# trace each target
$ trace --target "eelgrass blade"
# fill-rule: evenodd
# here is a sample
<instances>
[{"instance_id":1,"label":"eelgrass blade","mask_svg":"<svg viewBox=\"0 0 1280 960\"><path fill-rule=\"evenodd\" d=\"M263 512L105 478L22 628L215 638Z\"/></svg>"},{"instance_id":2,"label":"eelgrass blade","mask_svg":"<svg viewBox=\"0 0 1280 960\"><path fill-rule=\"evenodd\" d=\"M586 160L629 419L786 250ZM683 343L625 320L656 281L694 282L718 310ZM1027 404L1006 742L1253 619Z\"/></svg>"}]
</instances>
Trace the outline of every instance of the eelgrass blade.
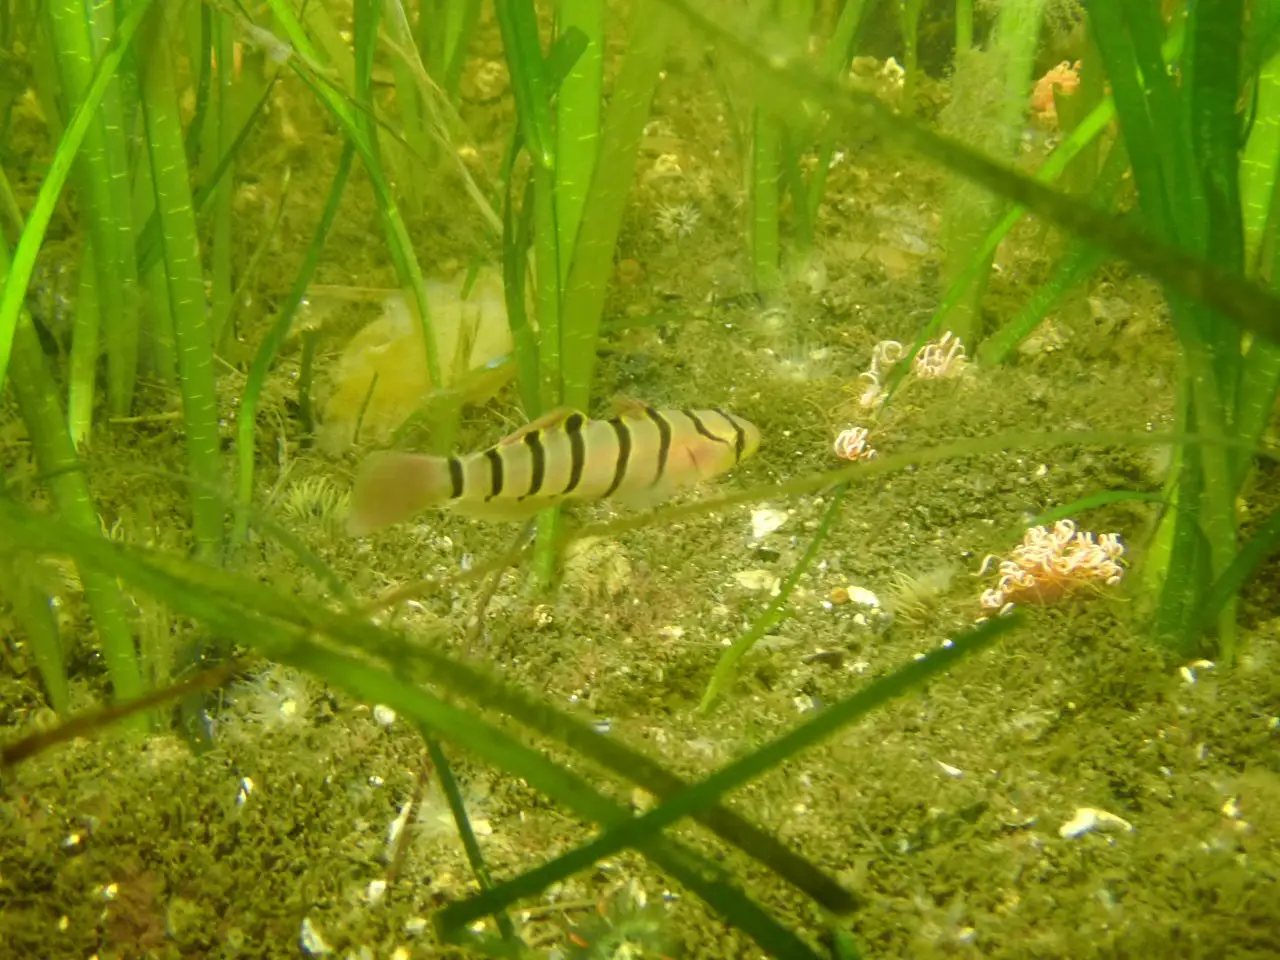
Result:
<instances>
[{"instance_id":1,"label":"eelgrass blade","mask_svg":"<svg viewBox=\"0 0 1280 960\"><path fill-rule=\"evenodd\" d=\"M230 315L233 302L232 251L232 194L235 173L234 166L219 178L212 197L212 227L210 241L210 338L215 348L222 342L223 323ZM206 143L206 160L211 167L223 156L235 157L230 148L236 140L235 117L239 100L245 96L239 89L244 85L235 78L234 22L230 16L219 16L213 21L211 39L216 61L214 109L212 116L212 143Z\"/></svg>"},{"instance_id":2,"label":"eelgrass blade","mask_svg":"<svg viewBox=\"0 0 1280 960\"><path fill-rule=\"evenodd\" d=\"M219 186L233 169L235 157L255 128L256 122L267 106L278 75L273 76L246 117L237 134L225 153L220 156L214 169L202 180L193 196L192 202L198 218L203 216L210 206ZM163 257L160 232L161 227L158 212L153 211L138 234L136 245L139 272L145 276Z\"/></svg>"},{"instance_id":3,"label":"eelgrass blade","mask_svg":"<svg viewBox=\"0 0 1280 960\"><path fill-rule=\"evenodd\" d=\"M425 345L427 371L433 384L441 384L440 366L423 273L401 212L389 183L383 174L376 143L369 135L369 130L376 125L367 109L357 109L331 83L306 32L290 4L282 0L267 0L277 24L284 30L292 47L289 65L331 112L347 138L353 141L370 178L383 220L388 248L402 286L412 294ZM324 7L314 4L308 15L313 23L324 16ZM365 56L372 57L372 39ZM368 27L357 20L357 26L363 31ZM366 81L372 76L370 64Z\"/></svg>"},{"instance_id":4,"label":"eelgrass blade","mask_svg":"<svg viewBox=\"0 0 1280 960\"><path fill-rule=\"evenodd\" d=\"M555 170L555 135L551 115L551 86L547 75L540 42L537 16L532 0L503 0L494 5L512 78L512 87L524 142L535 164L548 171Z\"/></svg>"},{"instance_id":5,"label":"eelgrass blade","mask_svg":"<svg viewBox=\"0 0 1280 960\"><path fill-rule=\"evenodd\" d=\"M669 18L653 0L638 0L632 6L630 39L604 117L600 149L586 203L587 213L580 226L563 298L563 402L570 407L587 410L595 366L600 325L616 243L628 194L634 179L638 151L664 56L670 27Z\"/></svg>"},{"instance_id":6,"label":"eelgrass blade","mask_svg":"<svg viewBox=\"0 0 1280 960\"><path fill-rule=\"evenodd\" d=\"M32 322L24 309L19 315L15 333L9 381L33 447L36 461L49 487L55 507L65 522L90 535L101 536L100 522L80 460L69 435L58 395L58 386L48 366ZM125 700L138 696L143 688L126 601L116 580L111 575L77 565L99 639L116 700ZM12 283L7 245L0 233L0 287ZM61 662L61 653L46 648L37 653L43 670ZM65 672L60 680L55 676L46 677L46 685L53 696L60 696L58 688L66 683ZM33 634L33 644L50 639Z\"/></svg>"},{"instance_id":7,"label":"eelgrass blade","mask_svg":"<svg viewBox=\"0 0 1280 960\"><path fill-rule=\"evenodd\" d=\"M1280 53L1268 61L1257 78L1256 112L1251 133L1241 160L1241 202L1245 241L1245 270L1254 276L1269 277L1273 290L1280 282L1280 132L1280 57ZM1253 444L1258 442L1272 416L1280 386L1280 344L1257 337L1245 350L1236 403L1235 419L1237 432L1242 441ZM1237 457L1237 472L1243 477L1252 458L1246 454ZM1280 2L1272 5L1280 25Z\"/></svg>"},{"instance_id":8,"label":"eelgrass blade","mask_svg":"<svg viewBox=\"0 0 1280 960\"><path fill-rule=\"evenodd\" d=\"M984 362L995 364L1003 361L1011 350L1037 327L1058 296L1064 294L1105 259L1100 249L1077 240L1060 262L1054 276L1032 294L1032 298L1019 314L982 344L979 355ZM948 316L990 267L991 260L1002 241L1027 212L1025 207L1015 204L990 231L969 260L952 281L930 319L907 351L907 356L914 356L927 341L937 336ZM1081 121L1036 172L1035 178L1045 184L1056 182L1088 145L1095 142L1114 117L1114 106L1110 100L1104 100ZM1124 174L1126 153L1120 145L1113 145L1098 179L1097 195L1108 200ZM892 370L886 383L891 396L901 385L911 366L903 363Z\"/></svg>"},{"instance_id":9,"label":"eelgrass blade","mask_svg":"<svg viewBox=\"0 0 1280 960\"><path fill-rule=\"evenodd\" d=\"M39 251L60 194L86 135L94 121L97 109L153 0L135 0L120 21L117 33L100 58L84 96L76 108L56 149L12 258L8 276L0 294L0 387L5 382L19 316Z\"/></svg>"},{"instance_id":10,"label":"eelgrass blade","mask_svg":"<svg viewBox=\"0 0 1280 960\"><path fill-rule=\"evenodd\" d=\"M503 254L504 298L517 366L517 384L523 408L530 412L539 410L539 347L537 335L529 320L526 301L527 253L531 240L533 226L532 177L526 184L519 210L514 208L514 189L509 173L504 179L503 228Z\"/></svg>"},{"instance_id":11,"label":"eelgrass blade","mask_svg":"<svg viewBox=\"0 0 1280 960\"><path fill-rule=\"evenodd\" d=\"M738 663L755 644L778 625L785 616L792 592L813 562L830 531L831 526L838 514L848 487L847 482L835 488L806 550L791 571L764 613L758 617L751 627L722 654L701 699L698 709L702 713L708 712L715 701L732 683Z\"/></svg>"},{"instance_id":12,"label":"eelgrass blade","mask_svg":"<svg viewBox=\"0 0 1280 960\"><path fill-rule=\"evenodd\" d=\"M53 603L32 574L36 568L27 565L23 554L0 552L0 597L8 601L19 630L19 637L25 634L26 645L33 658L49 704L59 716L66 717L69 706L69 686L62 639ZM0 489L0 497L8 493Z\"/></svg>"},{"instance_id":13,"label":"eelgrass blade","mask_svg":"<svg viewBox=\"0 0 1280 960\"><path fill-rule=\"evenodd\" d=\"M318 265L320 256L337 215L355 154L355 146L349 139L344 145L324 209L301 268L280 310L256 352L243 388L237 421L238 486L233 541L244 541L248 528L249 510L253 496L256 447L256 415L259 399L280 346L286 338Z\"/></svg>"},{"instance_id":14,"label":"eelgrass blade","mask_svg":"<svg viewBox=\"0 0 1280 960\"><path fill-rule=\"evenodd\" d=\"M424 730L423 735L429 755L447 802L470 866L481 889L486 890L493 888L493 882L468 815L462 794L447 758L440 744L429 732ZM499 910L492 914L504 941L512 942L517 938L513 923L505 911Z\"/></svg>"},{"instance_id":15,"label":"eelgrass blade","mask_svg":"<svg viewBox=\"0 0 1280 960\"><path fill-rule=\"evenodd\" d=\"M850 129L876 130L1027 209L1126 260L1174 290L1207 305L1246 328L1274 340L1280 340L1280 297L1166 242L1146 230L1100 212L983 156L892 112L873 97L843 90L795 62L778 63L741 29L711 18L688 0L658 0L680 14L701 33L712 38L756 73L760 88L771 90L770 107L785 115L799 97L811 98L831 113L833 120Z\"/></svg>"},{"instance_id":16,"label":"eelgrass blade","mask_svg":"<svg viewBox=\"0 0 1280 960\"><path fill-rule=\"evenodd\" d=\"M523 725L598 763L601 767L663 798L685 789L688 784L649 757L612 738L603 737L589 725L498 681L486 672L466 662L454 660L419 644L410 649L385 653L400 669L434 682L487 709L500 711ZM814 865L729 808L717 806L695 815L699 823L782 877L827 910L840 914L851 912L855 904L849 893ZM346 624L345 636L357 645L353 649L378 650L385 646L378 631L363 618Z\"/></svg>"},{"instance_id":17,"label":"eelgrass blade","mask_svg":"<svg viewBox=\"0 0 1280 960\"><path fill-rule=\"evenodd\" d=\"M42 730L0 747L0 770L15 765L59 744L82 737L86 737L143 712L200 691L218 687L230 680L241 667L240 663L233 661L194 676L184 681L108 707L79 715L50 729Z\"/></svg>"},{"instance_id":18,"label":"eelgrass blade","mask_svg":"<svg viewBox=\"0 0 1280 960\"><path fill-rule=\"evenodd\" d=\"M1230 565L1210 586L1186 629L1186 635L1192 638L1196 637L1220 616L1221 611L1236 599L1245 583L1264 562L1280 548L1280 510L1276 510L1264 521L1243 544Z\"/></svg>"},{"instance_id":19,"label":"eelgrass blade","mask_svg":"<svg viewBox=\"0 0 1280 960\"><path fill-rule=\"evenodd\" d=\"M1004 362L1022 342L1042 324L1048 314L1060 300L1077 287L1106 261L1106 255L1097 247L1078 241L1072 241L1045 281L1036 288L1017 314L983 342L979 349L979 356L983 363L995 366ZM931 325L927 335L936 333L937 326Z\"/></svg>"},{"instance_id":20,"label":"eelgrass blade","mask_svg":"<svg viewBox=\"0 0 1280 960\"><path fill-rule=\"evenodd\" d=\"M597 0L560 0L557 13L557 29L562 35L572 31L581 37L581 47L568 72L556 86L555 134L557 139L555 158L555 226L560 257L561 282L567 282L575 244L600 146L602 97L605 4ZM555 69L548 65L547 73Z\"/></svg>"},{"instance_id":21,"label":"eelgrass blade","mask_svg":"<svg viewBox=\"0 0 1280 960\"><path fill-rule=\"evenodd\" d=\"M779 190L782 166L782 135L779 121L758 107L753 113L753 129L751 159L751 209L750 232L754 289L759 294L769 294L778 286L780 263ZM797 196L797 203L802 203L805 198Z\"/></svg>"},{"instance_id":22,"label":"eelgrass blade","mask_svg":"<svg viewBox=\"0 0 1280 960\"><path fill-rule=\"evenodd\" d=\"M874 682L857 693L819 712L812 720L684 790L647 813L609 827L594 840L473 898L445 907L436 918L443 929L457 929L562 880L628 847L643 849L657 839L662 831L698 810L704 810L726 794L758 778L812 746L986 646L1015 626L1016 617L999 617L979 625L942 647Z\"/></svg>"},{"instance_id":23,"label":"eelgrass blade","mask_svg":"<svg viewBox=\"0 0 1280 960\"><path fill-rule=\"evenodd\" d=\"M123 111L118 78L110 77L88 130L78 159L79 194L84 205L94 256L97 298L104 320L102 331L108 359L108 405L116 417L129 414L136 371L139 335L138 322L137 269L131 255L133 243L132 203L129 188L130 167L124 132ZM114 4L85 4L77 0L52 0L44 5L61 81L60 95L76 105L89 89L100 45L98 36L105 38L114 27Z\"/></svg>"},{"instance_id":24,"label":"eelgrass blade","mask_svg":"<svg viewBox=\"0 0 1280 960\"><path fill-rule=\"evenodd\" d=\"M1050 524L1060 519L1064 519L1111 504L1130 501L1141 501L1159 504L1169 507L1174 506L1161 494L1144 491L1114 490L1096 493L1047 510L1037 515L1018 526L1016 535L1021 537L1021 531L1027 527Z\"/></svg>"},{"instance_id":25,"label":"eelgrass blade","mask_svg":"<svg viewBox=\"0 0 1280 960\"><path fill-rule=\"evenodd\" d=\"M621 824L631 819L631 811L595 790L577 774L524 745L475 714L459 708L369 662L366 654L348 655L314 640L321 632L312 622L314 615L290 616L293 599L279 596L265 605L269 613L254 608L269 588L241 576L178 557L165 557L162 565L145 552L81 532L0 498L0 529L6 541L40 553L57 543L57 550L102 573L120 578L166 602L174 611L201 621L208 628L239 639L268 657L316 675L361 700L386 704L407 720L467 749L513 776L520 777L578 815L603 824ZM815 956L796 936L766 914L727 880L722 870L671 840L659 839L648 843L644 854L767 948L782 956ZM350 632L346 621L333 619L326 628L335 640Z\"/></svg>"},{"instance_id":26,"label":"eelgrass blade","mask_svg":"<svg viewBox=\"0 0 1280 960\"><path fill-rule=\"evenodd\" d=\"M68 429L73 445L78 449L84 446L90 438L93 411L97 385L97 368L100 355L100 313L97 293L99 288L93 245L91 241L86 244L82 255L67 376L68 382Z\"/></svg>"},{"instance_id":27,"label":"eelgrass blade","mask_svg":"<svg viewBox=\"0 0 1280 960\"><path fill-rule=\"evenodd\" d=\"M1157 639L1168 643L1178 652L1189 653L1194 642L1184 628L1192 622L1192 614L1202 601L1202 585L1211 579L1208 545L1200 525L1199 514L1204 482L1201 461L1202 451L1197 447L1183 443L1179 450L1179 461L1175 482L1174 505L1176 509L1172 517L1165 516L1161 523L1171 525L1157 532L1157 541L1166 536L1169 542L1162 550L1165 560L1153 631ZM1184 397L1182 406L1187 409L1191 403Z\"/></svg>"},{"instance_id":28,"label":"eelgrass blade","mask_svg":"<svg viewBox=\"0 0 1280 960\"><path fill-rule=\"evenodd\" d=\"M143 64L142 100L168 292L176 347L188 468L193 482L189 486L193 531L198 549L210 560L221 555L224 533L224 516L221 502L207 491L221 484L222 473L213 350L201 260L178 99L168 44L164 41L164 9L159 9L151 22L157 38Z\"/></svg>"}]
</instances>

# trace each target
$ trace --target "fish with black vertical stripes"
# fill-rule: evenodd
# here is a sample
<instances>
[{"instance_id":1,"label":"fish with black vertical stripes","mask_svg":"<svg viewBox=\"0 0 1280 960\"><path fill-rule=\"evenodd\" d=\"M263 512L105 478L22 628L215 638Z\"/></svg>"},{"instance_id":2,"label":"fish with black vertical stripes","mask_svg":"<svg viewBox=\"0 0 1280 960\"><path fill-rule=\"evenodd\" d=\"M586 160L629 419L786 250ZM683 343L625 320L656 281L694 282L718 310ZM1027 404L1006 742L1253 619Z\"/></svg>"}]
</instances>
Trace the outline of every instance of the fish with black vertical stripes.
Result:
<instances>
[{"instance_id":1,"label":"fish with black vertical stripes","mask_svg":"<svg viewBox=\"0 0 1280 960\"><path fill-rule=\"evenodd\" d=\"M359 537L433 507L448 509L482 520L520 520L563 501L612 499L636 506L650 506L678 491L726 473L758 449L762 435L754 424L719 409L659 409L635 401L624 404L612 419L589 419L580 411L556 411L529 424L493 446L469 455L444 457L388 450L371 455L359 469L352 495L347 529Z\"/></svg>"}]
</instances>

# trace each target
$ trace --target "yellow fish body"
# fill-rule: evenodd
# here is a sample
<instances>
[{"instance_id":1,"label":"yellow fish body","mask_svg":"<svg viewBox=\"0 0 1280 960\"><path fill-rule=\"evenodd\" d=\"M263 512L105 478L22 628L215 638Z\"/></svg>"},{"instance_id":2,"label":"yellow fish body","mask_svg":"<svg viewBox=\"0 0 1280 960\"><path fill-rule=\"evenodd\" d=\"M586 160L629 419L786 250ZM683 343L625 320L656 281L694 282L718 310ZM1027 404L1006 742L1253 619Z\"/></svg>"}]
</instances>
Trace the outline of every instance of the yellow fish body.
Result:
<instances>
[{"instance_id":1,"label":"yellow fish body","mask_svg":"<svg viewBox=\"0 0 1280 960\"><path fill-rule=\"evenodd\" d=\"M617 418L596 421L577 411L556 413L535 421L489 449L459 457L443 457L395 451L376 453L365 461L356 478L348 521L348 532L358 537L433 507L447 508L483 520L521 520L565 500L617 499L641 505L658 502L678 490L723 474L757 451L762 436L756 425L720 410L659 409L632 403Z\"/></svg>"}]
</instances>

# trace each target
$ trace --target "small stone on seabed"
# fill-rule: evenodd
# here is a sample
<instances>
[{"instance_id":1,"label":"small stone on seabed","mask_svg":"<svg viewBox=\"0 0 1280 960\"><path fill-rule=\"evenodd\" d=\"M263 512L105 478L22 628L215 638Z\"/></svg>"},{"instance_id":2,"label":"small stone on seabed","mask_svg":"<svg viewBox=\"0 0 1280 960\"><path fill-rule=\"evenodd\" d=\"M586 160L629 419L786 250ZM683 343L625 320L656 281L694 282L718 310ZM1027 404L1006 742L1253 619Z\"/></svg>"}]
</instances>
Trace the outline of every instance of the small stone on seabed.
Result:
<instances>
[{"instance_id":1,"label":"small stone on seabed","mask_svg":"<svg viewBox=\"0 0 1280 960\"><path fill-rule=\"evenodd\" d=\"M1075 838L1095 830L1108 831L1133 832L1133 827L1128 821L1106 811L1094 808L1077 808L1073 817L1059 828L1059 835L1064 838Z\"/></svg>"},{"instance_id":2,"label":"small stone on seabed","mask_svg":"<svg viewBox=\"0 0 1280 960\"><path fill-rule=\"evenodd\" d=\"M752 525L752 539L759 540L781 528L789 518L786 512L766 507L752 511L751 517Z\"/></svg>"},{"instance_id":3,"label":"small stone on seabed","mask_svg":"<svg viewBox=\"0 0 1280 960\"><path fill-rule=\"evenodd\" d=\"M752 570L740 571L734 574L734 578L738 585L748 590L757 591L766 591L772 594L776 594L780 586L780 579L768 570L756 569Z\"/></svg>"},{"instance_id":4,"label":"small stone on seabed","mask_svg":"<svg viewBox=\"0 0 1280 960\"><path fill-rule=\"evenodd\" d=\"M372 711L375 722L384 727L389 727L396 721L396 714L394 710L386 705L379 704L374 706Z\"/></svg>"},{"instance_id":5,"label":"small stone on seabed","mask_svg":"<svg viewBox=\"0 0 1280 960\"><path fill-rule=\"evenodd\" d=\"M405 921L403 929L406 934L410 936L415 936L419 935L425 931L428 925L427 919L419 916L414 916Z\"/></svg>"},{"instance_id":6,"label":"small stone on seabed","mask_svg":"<svg viewBox=\"0 0 1280 960\"><path fill-rule=\"evenodd\" d=\"M872 592L862 587L850 585L846 587L849 602L862 606L872 608L879 608L880 602L877 596Z\"/></svg>"},{"instance_id":7,"label":"small stone on seabed","mask_svg":"<svg viewBox=\"0 0 1280 960\"><path fill-rule=\"evenodd\" d=\"M299 944L304 953L311 956L322 956L332 954L333 949L324 939L309 917L303 920L300 931Z\"/></svg>"}]
</instances>

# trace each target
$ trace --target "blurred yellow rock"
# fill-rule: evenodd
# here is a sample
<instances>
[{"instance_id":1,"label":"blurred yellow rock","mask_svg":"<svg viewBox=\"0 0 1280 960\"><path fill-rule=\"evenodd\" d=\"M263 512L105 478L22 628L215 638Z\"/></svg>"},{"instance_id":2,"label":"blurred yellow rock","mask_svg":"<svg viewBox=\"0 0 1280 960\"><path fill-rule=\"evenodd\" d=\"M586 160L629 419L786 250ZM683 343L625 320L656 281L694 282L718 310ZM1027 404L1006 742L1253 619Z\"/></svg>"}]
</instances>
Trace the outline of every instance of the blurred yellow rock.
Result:
<instances>
[{"instance_id":1,"label":"blurred yellow rock","mask_svg":"<svg viewBox=\"0 0 1280 960\"><path fill-rule=\"evenodd\" d=\"M453 281L427 280L426 290L437 347L442 384L432 385L427 369L426 352L414 304L398 290L383 298L383 314L353 335L332 371L318 439L322 449L331 454L342 454L355 441L358 422L360 443L388 444L397 429L428 401L438 388L457 388L464 402L479 403L490 399L514 375L514 364L502 361L510 356L512 349L500 274L492 270L481 271L465 302L460 296L465 274Z\"/></svg>"}]
</instances>

